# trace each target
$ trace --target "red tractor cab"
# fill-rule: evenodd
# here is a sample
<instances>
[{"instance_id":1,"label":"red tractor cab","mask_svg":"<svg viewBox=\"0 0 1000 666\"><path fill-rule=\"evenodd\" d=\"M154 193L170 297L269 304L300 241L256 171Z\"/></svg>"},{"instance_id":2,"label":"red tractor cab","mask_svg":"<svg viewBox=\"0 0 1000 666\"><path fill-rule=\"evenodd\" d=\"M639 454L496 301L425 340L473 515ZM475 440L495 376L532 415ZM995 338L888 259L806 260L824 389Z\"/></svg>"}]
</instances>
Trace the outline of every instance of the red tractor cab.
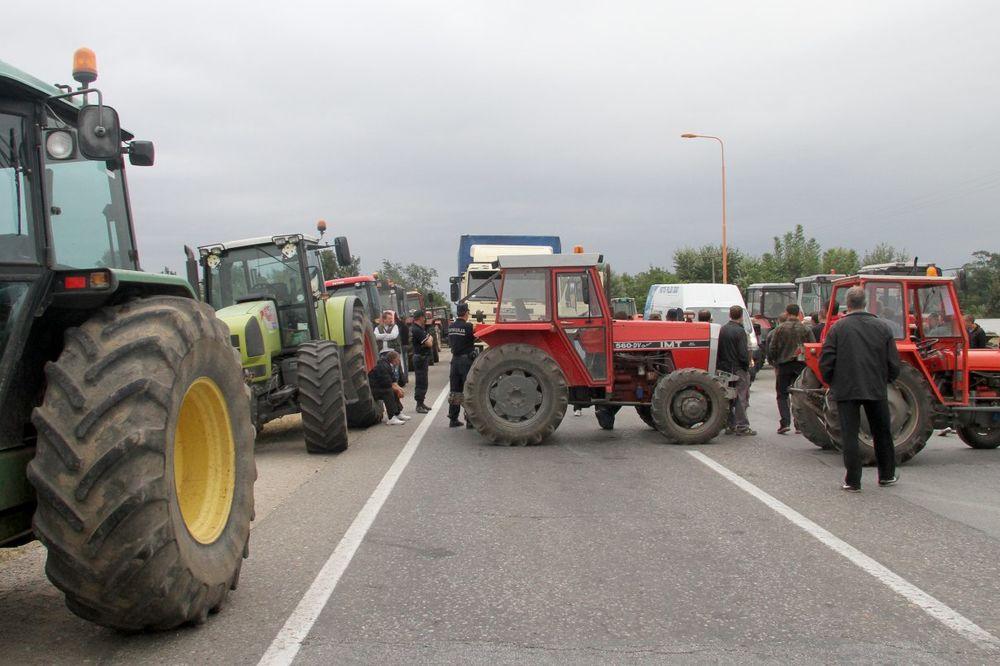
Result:
<instances>
[{"instance_id":1,"label":"red tractor cab","mask_svg":"<svg viewBox=\"0 0 1000 666\"><path fill-rule=\"evenodd\" d=\"M675 444L705 443L717 435L726 423L731 393L727 378L714 373L719 326L715 324L632 320L613 320L600 275L601 256L593 253L500 257L495 264L499 303L497 323L476 328L476 337L489 346L473 363L466 383L463 400L468 419L484 437L499 445L532 445L540 443L560 425L568 405L614 410L633 405L643 420Z\"/></svg>"},{"instance_id":2,"label":"red tractor cab","mask_svg":"<svg viewBox=\"0 0 1000 666\"><path fill-rule=\"evenodd\" d=\"M897 460L904 463L922 450L933 430L948 427L955 428L963 441L972 448L993 449L1000 445L1000 351L992 349L971 349L952 277L883 274L855 276L834 281L831 303L842 303L849 288L860 285L865 288L868 311L879 316L894 335L902 366L899 378L889 388L891 424ZM835 402L827 398L827 387L818 368L822 344L806 344L806 367L796 382L793 393L793 413L802 432L818 446L840 448L840 428ZM867 423L863 420L860 440L863 457L867 464L875 463L874 450ZM834 311L831 304L825 333L843 314Z\"/></svg>"},{"instance_id":3,"label":"red tractor cab","mask_svg":"<svg viewBox=\"0 0 1000 666\"><path fill-rule=\"evenodd\" d=\"M757 369L763 367L766 351L767 338L771 330L776 327L778 318L784 311L788 304L797 302L798 289L795 283L754 283L747 287L746 302L753 326L760 342L754 361Z\"/></svg>"}]
</instances>

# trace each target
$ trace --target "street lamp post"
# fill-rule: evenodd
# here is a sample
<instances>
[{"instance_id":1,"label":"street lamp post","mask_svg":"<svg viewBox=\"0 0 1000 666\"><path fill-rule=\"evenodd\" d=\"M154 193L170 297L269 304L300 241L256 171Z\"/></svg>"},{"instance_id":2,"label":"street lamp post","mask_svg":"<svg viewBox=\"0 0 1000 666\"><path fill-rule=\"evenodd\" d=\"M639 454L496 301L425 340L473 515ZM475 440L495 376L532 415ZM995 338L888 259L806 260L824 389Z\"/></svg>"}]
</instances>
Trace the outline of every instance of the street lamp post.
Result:
<instances>
[{"instance_id":1,"label":"street lamp post","mask_svg":"<svg viewBox=\"0 0 1000 666\"><path fill-rule=\"evenodd\" d=\"M722 241L721 246L722 254L722 283L728 284L727 222L726 217L726 174L724 144L721 138L716 136L685 133L680 136L687 139L700 138L712 139L718 141L720 145L722 162Z\"/></svg>"}]
</instances>

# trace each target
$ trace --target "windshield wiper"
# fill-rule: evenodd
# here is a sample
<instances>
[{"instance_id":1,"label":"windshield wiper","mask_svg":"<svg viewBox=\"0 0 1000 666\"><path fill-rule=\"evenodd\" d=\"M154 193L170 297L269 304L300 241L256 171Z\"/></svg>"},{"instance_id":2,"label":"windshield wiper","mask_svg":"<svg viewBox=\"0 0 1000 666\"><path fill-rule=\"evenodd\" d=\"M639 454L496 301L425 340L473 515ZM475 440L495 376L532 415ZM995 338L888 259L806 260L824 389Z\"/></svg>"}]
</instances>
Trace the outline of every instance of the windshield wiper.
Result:
<instances>
[{"instance_id":1,"label":"windshield wiper","mask_svg":"<svg viewBox=\"0 0 1000 666\"><path fill-rule=\"evenodd\" d=\"M470 293L465 297L459 300L458 303L462 303L467 301L475 295L486 287L493 284L498 277L502 274L498 271L493 274L485 281L478 287Z\"/></svg>"}]
</instances>

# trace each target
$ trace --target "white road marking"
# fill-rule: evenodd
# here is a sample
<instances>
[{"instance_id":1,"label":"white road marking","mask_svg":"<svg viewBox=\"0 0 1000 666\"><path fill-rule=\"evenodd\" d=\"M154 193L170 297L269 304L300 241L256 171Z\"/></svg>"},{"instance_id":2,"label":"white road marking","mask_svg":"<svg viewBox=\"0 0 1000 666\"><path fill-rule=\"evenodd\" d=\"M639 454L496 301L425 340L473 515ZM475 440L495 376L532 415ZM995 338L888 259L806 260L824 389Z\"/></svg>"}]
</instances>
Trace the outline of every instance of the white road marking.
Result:
<instances>
[{"instance_id":1,"label":"white road marking","mask_svg":"<svg viewBox=\"0 0 1000 666\"><path fill-rule=\"evenodd\" d=\"M446 385L432 405L432 411L424 417L354 520L317 576L262 657L258 666L286 666L291 664L300 650L302 644L330 598L342 576L402 473L410 461L451 389Z\"/></svg>"},{"instance_id":2,"label":"white road marking","mask_svg":"<svg viewBox=\"0 0 1000 666\"><path fill-rule=\"evenodd\" d=\"M920 608L930 616L987 652L1000 652L1000 639L987 631L945 604L896 574L889 569L735 473L698 451L688 451L689 454L814 537L835 552L841 555L892 590Z\"/></svg>"}]
</instances>

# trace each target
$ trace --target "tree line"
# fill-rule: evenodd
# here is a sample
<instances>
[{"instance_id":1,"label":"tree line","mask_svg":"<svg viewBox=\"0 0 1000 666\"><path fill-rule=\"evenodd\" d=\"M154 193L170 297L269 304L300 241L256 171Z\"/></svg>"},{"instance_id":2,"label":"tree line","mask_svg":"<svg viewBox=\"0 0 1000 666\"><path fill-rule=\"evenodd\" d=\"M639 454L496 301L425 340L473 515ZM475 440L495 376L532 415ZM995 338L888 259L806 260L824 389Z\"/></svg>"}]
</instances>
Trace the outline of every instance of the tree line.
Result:
<instances>
[{"instance_id":1,"label":"tree line","mask_svg":"<svg viewBox=\"0 0 1000 666\"><path fill-rule=\"evenodd\" d=\"M449 298L435 288L439 273L436 269L413 263L405 264L382 259L381 268L377 272L380 278L392 281L408 290L419 290L424 296L426 306L448 304ZM360 269L361 258L353 254L351 264L343 266L339 265L332 251L324 250L320 255L324 275L326 279L353 277L361 274Z\"/></svg>"},{"instance_id":2,"label":"tree line","mask_svg":"<svg viewBox=\"0 0 1000 666\"><path fill-rule=\"evenodd\" d=\"M796 277L829 273L856 274L861 266L913 259L905 250L886 243L880 243L864 251L838 246L823 249L817 240L806 235L802 225L796 225L795 229L773 239L773 249L756 256L733 247L727 249L728 280L745 292L749 284L771 282L793 282ZM610 289L613 297L634 297L639 308L643 308L650 285L657 284L703 282L721 282L722 260L721 246L709 244L699 247L681 247L674 252L672 269L650 265L648 269L634 274L612 272ZM1000 253L977 251L972 254L973 260L964 266L967 278L960 294L963 309L979 317L1000 316Z\"/></svg>"}]
</instances>

